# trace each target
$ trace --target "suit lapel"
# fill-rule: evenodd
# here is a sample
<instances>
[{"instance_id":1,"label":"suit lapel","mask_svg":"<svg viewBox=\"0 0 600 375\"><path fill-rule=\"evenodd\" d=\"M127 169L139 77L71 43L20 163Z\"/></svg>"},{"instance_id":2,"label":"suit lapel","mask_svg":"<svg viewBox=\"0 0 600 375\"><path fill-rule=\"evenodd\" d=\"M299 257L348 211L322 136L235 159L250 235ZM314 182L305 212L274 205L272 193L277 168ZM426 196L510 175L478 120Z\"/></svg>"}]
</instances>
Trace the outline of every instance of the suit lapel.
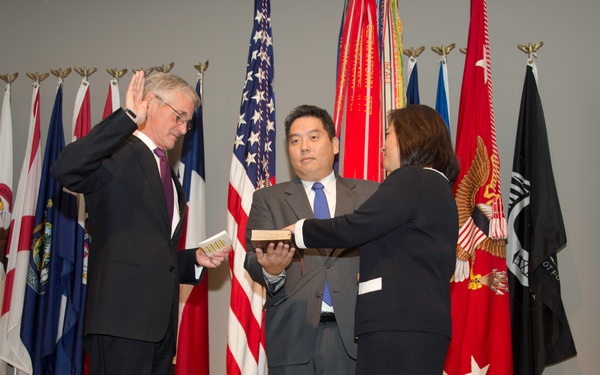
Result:
<instances>
[{"instance_id":1,"label":"suit lapel","mask_svg":"<svg viewBox=\"0 0 600 375\"><path fill-rule=\"evenodd\" d=\"M354 190L355 184L350 180L344 179L338 176L336 180L336 203L335 216L339 216L353 212L355 208L356 203L358 199L358 193ZM330 251L329 256L333 255L341 249L334 248ZM337 260L336 256L333 261Z\"/></svg>"},{"instance_id":2,"label":"suit lapel","mask_svg":"<svg viewBox=\"0 0 600 375\"><path fill-rule=\"evenodd\" d=\"M358 193L354 190L355 184L350 180L344 179L338 176L336 183L336 209L335 216L338 216L350 213L354 211L356 203L358 199Z\"/></svg>"},{"instance_id":3,"label":"suit lapel","mask_svg":"<svg viewBox=\"0 0 600 375\"><path fill-rule=\"evenodd\" d=\"M299 178L295 177L290 183L286 190L287 195L286 200L295 215L297 219L310 218L314 218L314 214L311 207L302 183ZM338 176L336 179L336 205L335 216L337 216L353 212L358 198L358 193L354 190L355 184L350 180L344 179ZM330 257L337 249L333 249L329 254ZM318 250L325 256L325 252L321 249Z\"/></svg>"},{"instance_id":4,"label":"suit lapel","mask_svg":"<svg viewBox=\"0 0 600 375\"><path fill-rule=\"evenodd\" d=\"M296 216L297 219L310 218L315 217L312 210L302 183L299 178L295 177L290 183L287 188L285 192L287 195L285 199L289 206Z\"/></svg>"},{"instance_id":5,"label":"suit lapel","mask_svg":"<svg viewBox=\"0 0 600 375\"><path fill-rule=\"evenodd\" d=\"M182 230L182 226L184 221L184 215L186 211L187 205L183 188L176 175L171 167L171 173L176 187L177 199L179 207L180 219L174 232L173 233L173 237L176 237L178 233ZM166 203L165 206L166 209Z\"/></svg>"}]
</instances>

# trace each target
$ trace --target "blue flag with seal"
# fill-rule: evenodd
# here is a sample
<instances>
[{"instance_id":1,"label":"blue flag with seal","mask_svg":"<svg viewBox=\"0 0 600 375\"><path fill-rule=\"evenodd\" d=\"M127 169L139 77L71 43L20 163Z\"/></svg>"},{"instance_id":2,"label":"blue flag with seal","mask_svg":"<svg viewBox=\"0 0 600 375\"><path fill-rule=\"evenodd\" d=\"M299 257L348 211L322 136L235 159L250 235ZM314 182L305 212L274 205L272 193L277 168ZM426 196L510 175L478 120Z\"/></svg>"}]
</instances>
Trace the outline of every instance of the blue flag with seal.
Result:
<instances>
[{"instance_id":1,"label":"blue flag with seal","mask_svg":"<svg viewBox=\"0 0 600 375\"><path fill-rule=\"evenodd\" d=\"M62 117L62 80L60 77L51 118L42 168L41 178L31 244L31 250L28 270L21 329L21 338L31 357L34 374L53 374L55 366L55 353L59 313L62 295L59 285L60 269L60 262L55 259L52 251L54 230L60 214L57 209L60 205L60 199L62 188L50 173L50 167L64 147L64 135Z\"/></svg>"}]
</instances>

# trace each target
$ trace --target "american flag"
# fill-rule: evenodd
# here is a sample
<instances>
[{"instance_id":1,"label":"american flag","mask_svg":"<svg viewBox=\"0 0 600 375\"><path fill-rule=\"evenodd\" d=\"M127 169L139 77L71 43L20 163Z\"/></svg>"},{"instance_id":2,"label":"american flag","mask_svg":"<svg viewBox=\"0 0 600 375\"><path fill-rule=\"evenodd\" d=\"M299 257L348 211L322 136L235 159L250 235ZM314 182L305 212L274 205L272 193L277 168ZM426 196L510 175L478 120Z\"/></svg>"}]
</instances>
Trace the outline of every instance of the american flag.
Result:
<instances>
[{"instance_id":1,"label":"american flag","mask_svg":"<svg viewBox=\"0 0 600 375\"><path fill-rule=\"evenodd\" d=\"M263 316L264 291L260 285L253 282L243 266L246 252L246 224L251 205L252 195L255 190L275 183L275 101L272 83L274 76L272 37L269 0L255 0L255 6L253 31L251 36L245 85L242 96L240 113L234 145L229 184L227 230L234 243L234 250L229 258L232 283L230 304L227 355L227 374L232 375L267 374L267 369L262 326Z\"/></svg>"}]
</instances>

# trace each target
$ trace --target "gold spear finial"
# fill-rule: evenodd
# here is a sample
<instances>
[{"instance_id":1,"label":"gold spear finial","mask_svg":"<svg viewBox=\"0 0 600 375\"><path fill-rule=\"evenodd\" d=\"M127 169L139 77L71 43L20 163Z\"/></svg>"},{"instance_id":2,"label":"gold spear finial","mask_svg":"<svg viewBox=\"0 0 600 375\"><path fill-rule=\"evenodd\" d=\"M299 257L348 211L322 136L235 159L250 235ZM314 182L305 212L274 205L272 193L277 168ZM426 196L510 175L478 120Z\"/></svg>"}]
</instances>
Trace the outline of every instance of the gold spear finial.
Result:
<instances>
[{"instance_id":1,"label":"gold spear finial","mask_svg":"<svg viewBox=\"0 0 600 375\"><path fill-rule=\"evenodd\" d=\"M4 74L0 75L0 79L1 79L7 83L7 84L11 84L15 81L18 76L18 71L17 73L9 74Z\"/></svg>"},{"instance_id":2,"label":"gold spear finial","mask_svg":"<svg viewBox=\"0 0 600 375\"><path fill-rule=\"evenodd\" d=\"M173 68L174 64L174 62L169 63L171 64L165 65L163 63L163 65L155 67L154 68L156 71L165 73L169 73L172 68Z\"/></svg>"},{"instance_id":3,"label":"gold spear finial","mask_svg":"<svg viewBox=\"0 0 600 375\"><path fill-rule=\"evenodd\" d=\"M209 65L209 61L208 60L204 63L200 62L199 63L198 65L194 65L194 68L199 71L199 73L203 74L205 70L206 71Z\"/></svg>"},{"instance_id":4,"label":"gold spear finial","mask_svg":"<svg viewBox=\"0 0 600 375\"><path fill-rule=\"evenodd\" d=\"M90 76L97 71L97 68L95 67L88 68L84 66L83 68L79 67L74 67L74 70L80 75L87 80L89 77Z\"/></svg>"},{"instance_id":5,"label":"gold spear finial","mask_svg":"<svg viewBox=\"0 0 600 375\"><path fill-rule=\"evenodd\" d=\"M451 43L451 44L447 46L443 45L439 46L440 47L434 46L431 47L432 51L436 52L437 53L441 56L445 56L449 54L455 47L455 43Z\"/></svg>"},{"instance_id":6,"label":"gold spear finial","mask_svg":"<svg viewBox=\"0 0 600 375\"><path fill-rule=\"evenodd\" d=\"M59 68L60 69L51 69L51 72L52 74L60 79L64 79L65 78L71 73L72 69L70 68L63 70Z\"/></svg>"},{"instance_id":7,"label":"gold spear finial","mask_svg":"<svg viewBox=\"0 0 600 375\"><path fill-rule=\"evenodd\" d=\"M106 71L114 78L118 80L119 79L126 74L128 70L126 69L111 68L107 68Z\"/></svg>"},{"instance_id":8,"label":"gold spear finial","mask_svg":"<svg viewBox=\"0 0 600 375\"><path fill-rule=\"evenodd\" d=\"M154 68L155 67L151 67L146 69L144 68L132 68L132 70L134 73L138 71L143 71L144 73L144 77L146 78L153 72Z\"/></svg>"},{"instance_id":9,"label":"gold spear finial","mask_svg":"<svg viewBox=\"0 0 600 375\"><path fill-rule=\"evenodd\" d=\"M416 49L412 47L408 49L404 49L403 52L404 54L410 58L415 58L415 59L424 51L425 47L426 46L421 46L417 48Z\"/></svg>"}]
</instances>

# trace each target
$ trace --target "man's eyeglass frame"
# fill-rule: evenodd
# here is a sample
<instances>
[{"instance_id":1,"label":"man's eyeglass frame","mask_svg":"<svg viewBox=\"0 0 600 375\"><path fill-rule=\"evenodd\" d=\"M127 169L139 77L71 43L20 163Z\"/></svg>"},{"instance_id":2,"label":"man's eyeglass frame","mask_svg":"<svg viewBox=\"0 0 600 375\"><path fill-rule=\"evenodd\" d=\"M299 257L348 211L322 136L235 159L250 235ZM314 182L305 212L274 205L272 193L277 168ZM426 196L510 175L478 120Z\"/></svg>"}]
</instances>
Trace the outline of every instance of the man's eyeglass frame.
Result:
<instances>
[{"instance_id":1,"label":"man's eyeglass frame","mask_svg":"<svg viewBox=\"0 0 600 375\"><path fill-rule=\"evenodd\" d=\"M160 97L159 96L155 94L155 97L158 99L176 113L177 117L176 118L176 124L179 125L186 123L186 127L187 131L190 131L192 127L192 120L187 120L187 114L182 113L178 111Z\"/></svg>"}]
</instances>

